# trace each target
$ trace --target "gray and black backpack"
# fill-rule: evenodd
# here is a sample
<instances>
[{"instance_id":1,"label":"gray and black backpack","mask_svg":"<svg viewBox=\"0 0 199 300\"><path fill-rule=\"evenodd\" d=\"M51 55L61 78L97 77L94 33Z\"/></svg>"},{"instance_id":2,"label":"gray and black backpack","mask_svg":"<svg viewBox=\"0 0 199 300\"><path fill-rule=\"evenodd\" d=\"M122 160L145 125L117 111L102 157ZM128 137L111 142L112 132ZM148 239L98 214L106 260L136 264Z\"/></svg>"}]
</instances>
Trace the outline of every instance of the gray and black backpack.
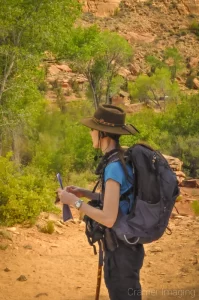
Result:
<instances>
[{"instance_id":1,"label":"gray and black backpack","mask_svg":"<svg viewBox=\"0 0 199 300\"><path fill-rule=\"evenodd\" d=\"M143 244L152 242L160 238L167 228L170 216L176 200L179 194L179 190L176 176L170 167L167 161L161 153L152 149L148 146L141 144L136 144L128 149L126 155L127 162L131 164L134 170L134 195L135 203L128 215L122 215L120 210L116 222L112 228L118 238L129 244L134 244L139 243Z\"/></svg>"}]
</instances>

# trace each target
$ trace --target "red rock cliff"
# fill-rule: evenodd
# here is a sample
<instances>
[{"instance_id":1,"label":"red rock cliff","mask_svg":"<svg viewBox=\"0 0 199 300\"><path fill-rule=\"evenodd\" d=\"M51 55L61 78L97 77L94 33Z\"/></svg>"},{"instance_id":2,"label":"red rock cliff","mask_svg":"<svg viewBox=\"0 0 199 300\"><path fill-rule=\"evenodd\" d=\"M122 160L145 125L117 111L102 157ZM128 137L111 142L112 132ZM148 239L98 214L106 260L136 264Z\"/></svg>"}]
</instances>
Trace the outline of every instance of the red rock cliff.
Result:
<instances>
[{"instance_id":1,"label":"red rock cliff","mask_svg":"<svg viewBox=\"0 0 199 300\"><path fill-rule=\"evenodd\" d=\"M102 16L102 17L114 14L115 10L118 9L121 0L81 0L84 4L84 10L88 12L92 12L94 14L98 16ZM199 16L199 0L175 0L175 4L179 11L183 14L198 14ZM169 6L172 5L173 1L171 0L164 0L160 2L159 0L154 0L152 5L163 5L167 8L169 9ZM146 2L149 0L128 0L123 2L128 2L128 6L136 6L137 3L142 2Z\"/></svg>"}]
</instances>

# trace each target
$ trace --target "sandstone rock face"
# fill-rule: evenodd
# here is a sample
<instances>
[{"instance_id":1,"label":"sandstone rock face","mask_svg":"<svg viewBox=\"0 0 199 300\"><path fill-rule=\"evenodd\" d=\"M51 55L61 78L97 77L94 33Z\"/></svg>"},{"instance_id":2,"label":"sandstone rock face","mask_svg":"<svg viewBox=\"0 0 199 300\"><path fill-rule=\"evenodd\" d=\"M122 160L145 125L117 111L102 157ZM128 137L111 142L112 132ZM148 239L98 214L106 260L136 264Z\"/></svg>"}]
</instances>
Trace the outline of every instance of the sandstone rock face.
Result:
<instances>
[{"instance_id":1,"label":"sandstone rock face","mask_svg":"<svg viewBox=\"0 0 199 300\"><path fill-rule=\"evenodd\" d=\"M121 0L81 0L84 4L84 10L88 12L90 12L98 16L104 17L109 15L113 15L116 9L118 9L120 4ZM199 0L177 0L176 3L178 9L181 14L199 14ZM129 7L130 6L136 6L136 3L145 2L149 1L147 0L135 0L133 1L126 1ZM165 7L169 9L169 5L170 6L172 1L170 0L164 0L163 2L162 0L162 5L167 6ZM160 1L154 0L153 3L154 7L156 4L160 6Z\"/></svg>"},{"instance_id":2,"label":"sandstone rock face","mask_svg":"<svg viewBox=\"0 0 199 300\"><path fill-rule=\"evenodd\" d=\"M182 169L183 162L181 161L177 158L172 156L166 155L164 153L164 156L168 162L170 166L172 169L172 170L177 171L181 171Z\"/></svg>"},{"instance_id":3,"label":"sandstone rock face","mask_svg":"<svg viewBox=\"0 0 199 300\"><path fill-rule=\"evenodd\" d=\"M118 8L121 1L121 0L87 0L81 2L84 2L84 10L88 12L91 12L97 16L99 16L104 17L109 15L113 15L116 9Z\"/></svg>"},{"instance_id":4,"label":"sandstone rock face","mask_svg":"<svg viewBox=\"0 0 199 300\"><path fill-rule=\"evenodd\" d=\"M147 33L143 33L129 32L129 33L125 35L126 40L130 42L131 43L137 42L140 43L151 43L155 40L155 36L151 35L153 34Z\"/></svg>"},{"instance_id":5,"label":"sandstone rock face","mask_svg":"<svg viewBox=\"0 0 199 300\"><path fill-rule=\"evenodd\" d=\"M175 173L177 178L178 184L181 185L181 184L184 180L186 176L181 170L182 170L182 168L183 162L178 159L178 158L167 155L164 155L164 156L168 162L171 168Z\"/></svg>"},{"instance_id":6,"label":"sandstone rock face","mask_svg":"<svg viewBox=\"0 0 199 300\"><path fill-rule=\"evenodd\" d=\"M199 80L196 78L194 78L193 81L194 87L195 89L199 89Z\"/></svg>"},{"instance_id":7,"label":"sandstone rock face","mask_svg":"<svg viewBox=\"0 0 199 300\"><path fill-rule=\"evenodd\" d=\"M199 0L183 0L178 2L182 2L182 3L189 11L189 13L195 14L199 14Z\"/></svg>"}]
</instances>

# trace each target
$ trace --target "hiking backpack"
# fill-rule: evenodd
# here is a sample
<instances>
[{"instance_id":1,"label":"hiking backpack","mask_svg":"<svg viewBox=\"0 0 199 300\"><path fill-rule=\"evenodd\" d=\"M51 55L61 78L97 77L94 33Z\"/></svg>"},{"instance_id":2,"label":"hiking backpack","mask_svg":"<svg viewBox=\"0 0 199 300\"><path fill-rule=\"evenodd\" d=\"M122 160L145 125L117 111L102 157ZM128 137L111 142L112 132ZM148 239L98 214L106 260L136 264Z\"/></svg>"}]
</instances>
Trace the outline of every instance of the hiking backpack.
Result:
<instances>
[{"instance_id":1,"label":"hiking backpack","mask_svg":"<svg viewBox=\"0 0 199 300\"><path fill-rule=\"evenodd\" d=\"M125 215L119 210L117 219L111 230L115 233L116 237L129 245L134 245L138 243L144 244L152 242L160 238L167 228L170 216L176 200L179 194L179 190L176 176L170 167L167 161L161 153L152 149L148 146L143 144L137 144L127 149L124 157L126 162L132 166L134 175L133 182L133 187L130 192L132 192L134 197L134 202L129 214ZM86 229L86 233L90 246L102 239L106 228L85 215ZM109 163L120 160L116 151L101 161L101 172L102 188L103 186L103 176L105 168ZM100 201L90 200L88 204L102 209L103 205ZM94 189L96 189L97 183Z\"/></svg>"},{"instance_id":2,"label":"hiking backpack","mask_svg":"<svg viewBox=\"0 0 199 300\"><path fill-rule=\"evenodd\" d=\"M125 156L127 163L131 164L134 171L134 184L133 188L134 198L134 203L133 207L128 215L123 215L119 209L117 220L112 228L118 238L126 243L131 245L139 243L143 244L152 242L160 238L167 228L170 216L176 200L179 194L179 190L176 176L170 167L167 161L161 153L152 149L148 146L141 144L136 144L128 149Z\"/></svg>"}]
</instances>

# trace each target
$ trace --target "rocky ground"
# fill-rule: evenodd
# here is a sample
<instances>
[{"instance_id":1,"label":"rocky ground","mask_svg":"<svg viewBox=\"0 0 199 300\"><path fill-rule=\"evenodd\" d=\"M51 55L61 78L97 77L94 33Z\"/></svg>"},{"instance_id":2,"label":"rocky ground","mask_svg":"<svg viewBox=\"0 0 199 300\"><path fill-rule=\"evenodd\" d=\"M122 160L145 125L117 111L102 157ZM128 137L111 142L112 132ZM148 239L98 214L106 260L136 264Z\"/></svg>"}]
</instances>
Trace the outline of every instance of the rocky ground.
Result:
<instances>
[{"instance_id":1,"label":"rocky ground","mask_svg":"<svg viewBox=\"0 0 199 300\"><path fill-rule=\"evenodd\" d=\"M47 215L42 215L37 224L31 228L25 228L18 226L11 228L0 228L0 300L29 300L33 299L62 300L89 300L94 299L96 283L98 258L93 253L92 247L88 245L84 232L84 223L78 219L75 211L73 210L75 221L71 222L61 223L59 220L61 216ZM172 235L165 234L160 240L149 245L145 246L146 255L143 268L141 272L141 279L143 290L143 300L192 299L199 299L199 218L195 217L190 205L193 199L199 199L199 189L195 189L181 188L182 198L176 205L179 212L179 216L174 209L170 223L170 227L172 230ZM55 231L52 235L43 233L38 230L42 222L46 222L49 218L55 220ZM103 280L102 280L100 300L109 300L108 296Z\"/></svg>"}]
</instances>

